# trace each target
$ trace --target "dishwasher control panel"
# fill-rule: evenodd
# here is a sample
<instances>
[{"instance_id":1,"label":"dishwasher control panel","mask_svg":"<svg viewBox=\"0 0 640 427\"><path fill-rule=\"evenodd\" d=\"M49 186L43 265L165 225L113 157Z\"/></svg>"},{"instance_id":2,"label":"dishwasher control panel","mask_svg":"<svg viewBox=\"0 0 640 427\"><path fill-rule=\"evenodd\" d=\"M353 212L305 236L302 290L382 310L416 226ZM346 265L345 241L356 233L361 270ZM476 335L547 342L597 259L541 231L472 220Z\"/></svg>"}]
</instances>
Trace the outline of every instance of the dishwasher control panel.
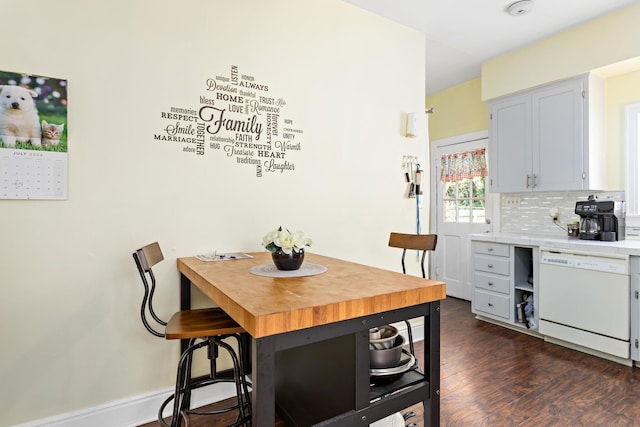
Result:
<instances>
[{"instance_id":1,"label":"dishwasher control panel","mask_svg":"<svg viewBox=\"0 0 640 427\"><path fill-rule=\"evenodd\" d=\"M554 265L562 267L582 269L607 272L621 274L629 274L629 261L627 256L623 256L617 257L608 255L594 254L580 254L568 252L545 250L541 250L540 263Z\"/></svg>"}]
</instances>

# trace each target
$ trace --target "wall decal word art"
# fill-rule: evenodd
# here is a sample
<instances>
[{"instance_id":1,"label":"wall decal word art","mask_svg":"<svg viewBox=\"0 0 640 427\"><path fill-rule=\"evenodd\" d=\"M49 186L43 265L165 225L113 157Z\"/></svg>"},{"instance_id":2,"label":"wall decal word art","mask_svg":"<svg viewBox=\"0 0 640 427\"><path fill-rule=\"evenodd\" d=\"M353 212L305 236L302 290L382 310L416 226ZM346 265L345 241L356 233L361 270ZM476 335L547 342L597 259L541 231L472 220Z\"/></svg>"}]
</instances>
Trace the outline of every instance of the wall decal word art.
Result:
<instances>
[{"instance_id":1,"label":"wall decal word art","mask_svg":"<svg viewBox=\"0 0 640 427\"><path fill-rule=\"evenodd\" d=\"M183 152L198 155L214 155L224 157L243 167L252 167L258 178L265 174L290 172L296 169L296 158L302 150L303 131L295 125L294 120L287 115L287 101L273 92L268 83L257 80L255 76L241 73L237 66L230 66L228 74L222 74L204 79L202 92L195 107L172 107L159 113L163 124L160 131L154 134L154 141L175 143L181 146Z\"/></svg>"}]
</instances>

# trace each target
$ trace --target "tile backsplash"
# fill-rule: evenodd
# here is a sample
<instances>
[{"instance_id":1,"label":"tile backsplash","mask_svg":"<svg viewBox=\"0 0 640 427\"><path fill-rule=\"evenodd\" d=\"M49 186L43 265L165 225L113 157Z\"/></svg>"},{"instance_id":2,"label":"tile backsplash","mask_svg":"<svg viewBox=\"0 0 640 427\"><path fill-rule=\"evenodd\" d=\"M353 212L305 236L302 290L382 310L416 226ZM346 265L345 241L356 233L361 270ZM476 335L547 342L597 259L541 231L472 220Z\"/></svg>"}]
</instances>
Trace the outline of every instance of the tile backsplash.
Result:
<instances>
[{"instance_id":1,"label":"tile backsplash","mask_svg":"<svg viewBox=\"0 0 640 427\"><path fill-rule=\"evenodd\" d=\"M500 218L501 232L514 233L539 234L566 236L566 225L580 219L574 212L576 202L586 200L591 193L599 199L605 199L624 200L624 191L599 192L593 191L574 191L570 192L526 193L500 194L500 203L501 209ZM558 226L553 223L549 214L551 209L557 209L559 213Z\"/></svg>"}]
</instances>

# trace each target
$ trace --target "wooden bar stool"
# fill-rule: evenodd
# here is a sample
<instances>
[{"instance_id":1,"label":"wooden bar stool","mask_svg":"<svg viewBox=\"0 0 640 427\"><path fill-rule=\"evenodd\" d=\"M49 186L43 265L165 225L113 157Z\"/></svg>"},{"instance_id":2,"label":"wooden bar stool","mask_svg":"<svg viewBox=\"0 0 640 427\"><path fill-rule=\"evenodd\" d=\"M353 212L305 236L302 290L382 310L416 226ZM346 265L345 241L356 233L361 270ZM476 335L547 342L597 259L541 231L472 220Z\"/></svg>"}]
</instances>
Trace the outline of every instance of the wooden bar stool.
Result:
<instances>
[{"instance_id":1,"label":"wooden bar stool","mask_svg":"<svg viewBox=\"0 0 640 427\"><path fill-rule=\"evenodd\" d=\"M426 279L425 266L425 260L427 251L432 251L436 249L437 241L437 234L408 234L391 232L389 238L388 247L401 248L403 249L401 263L402 261L402 266L403 274L406 274L405 261L406 249L422 251L421 262L422 277ZM408 334L411 353L415 355L413 339L411 328L409 320L405 320L408 330L407 334Z\"/></svg>"},{"instance_id":2,"label":"wooden bar stool","mask_svg":"<svg viewBox=\"0 0 640 427\"><path fill-rule=\"evenodd\" d=\"M141 310L141 318L146 329L155 336L171 340L189 339L189 346L182 354L178 365L175 392L161 404L158 414L158 420L163 427L170 427L163 419L163 410L173 400L171 427L179 427L183 419L189 424L188 414L201 415L217 415L232 411L238 411L236 422L230 426L251 425L251 401L243 365L241 333L246 332L220 308L212 308L193 310L183 310L175 313L167 323L161 320L154 311L152 304L156 283L152 267L164 259L159 244L155 242L136 250L133 255L145 289ZM232 406L214 410L199 410L190 408L191 391L194 389L222 382L234 382L236 390L236 401ZM201 378L193 379L191 373L193 353L200 348L207 348L210 362L210 374ZM229 353L233 364L232 377L218 375L216 362L220 347ZM224 340L231 337L237 341L238 353ZM164 331L158 331L150 324L147 313L151 315L153 322L164 327Z\"/></svg>"}]
</instances>

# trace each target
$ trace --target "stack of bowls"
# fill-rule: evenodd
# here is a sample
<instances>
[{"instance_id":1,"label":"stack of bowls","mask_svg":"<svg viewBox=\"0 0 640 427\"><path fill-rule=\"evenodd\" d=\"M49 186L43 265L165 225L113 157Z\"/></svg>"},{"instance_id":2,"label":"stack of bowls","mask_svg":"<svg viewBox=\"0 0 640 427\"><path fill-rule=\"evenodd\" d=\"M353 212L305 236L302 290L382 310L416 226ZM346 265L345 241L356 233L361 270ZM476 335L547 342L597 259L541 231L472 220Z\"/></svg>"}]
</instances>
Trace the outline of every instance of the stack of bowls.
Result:
<instances>
[{"instance_id":1,"label":"stack of bowls","mask_svg":"<svg viewBox=\"0 0 640 427\"><path fill-rule=\"evenodd\" d=\"M373 328L369 330L370 366L373 369L380 369L397 367L400 363L402 352L402 347L404 344L404 337L398 333L397 329L390 325L385 325L378 328Z\"/></svg>"}]
</instances>

